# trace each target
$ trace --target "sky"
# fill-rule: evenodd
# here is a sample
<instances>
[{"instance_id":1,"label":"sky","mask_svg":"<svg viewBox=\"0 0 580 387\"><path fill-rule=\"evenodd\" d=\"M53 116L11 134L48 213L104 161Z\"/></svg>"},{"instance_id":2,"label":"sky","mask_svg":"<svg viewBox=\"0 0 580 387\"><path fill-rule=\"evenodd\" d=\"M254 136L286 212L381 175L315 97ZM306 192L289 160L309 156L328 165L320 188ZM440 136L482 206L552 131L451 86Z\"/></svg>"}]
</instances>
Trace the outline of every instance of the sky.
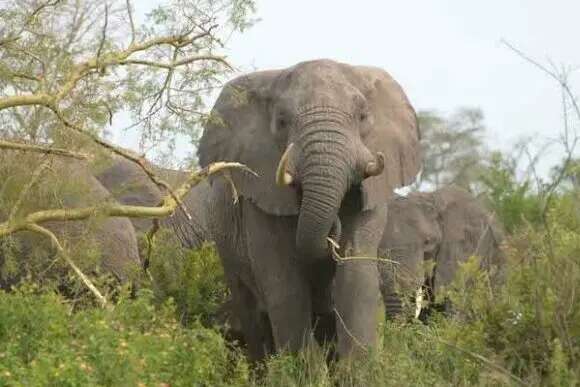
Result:
<instances>
[{"instance_id":1,"label":"sky","mask_svg":"<svg viewBox=\"0 0 580 387\"><path fill-rule=\"evenodd\" d=\"M546 64L550 60L557 64L580 68L580 53L578 49L580 0L488 0L484 1L438 0L360 0L354 1L332 0L257 0L257 15L261 20L245 33L231 38L226 52L231 62L244 71L287 67L301 61L319 58L328 58L353 64L378 66L388 71L402 86L417 110L433 109L447 115L460 106L480 107L484 112L488 129L487 140L491 147L506 150L523 136L534 138L537 144L556 137L562 129L561 93L557 83L508 49L500 40L505 39L529 55ZM143 14L159 1L153 0L135 2L138 13ZM562 159L562 150L555 148L547 160ZM580 70L572 80L580 89ZM547 171L547 161L540 169Z\"/></svg>"}]
</instances>

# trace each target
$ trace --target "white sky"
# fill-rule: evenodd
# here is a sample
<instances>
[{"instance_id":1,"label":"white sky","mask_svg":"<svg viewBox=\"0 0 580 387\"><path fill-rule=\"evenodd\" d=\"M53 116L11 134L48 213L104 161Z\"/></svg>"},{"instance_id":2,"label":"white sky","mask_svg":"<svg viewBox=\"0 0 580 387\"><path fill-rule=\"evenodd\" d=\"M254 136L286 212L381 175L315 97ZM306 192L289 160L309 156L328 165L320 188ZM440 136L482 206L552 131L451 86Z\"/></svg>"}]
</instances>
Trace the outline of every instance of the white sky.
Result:
<instances>
[{"instance_id":1,"label":"white sky","mask_svg":"<svg viewBox=\"0 0 580 387\"><path fill-rule=\"evenodd\" d=\"M355 1L329 0L257 0L259 23L242 35L233 37L229 43L228 54L231 62L245 70L287 67L300 61L318 58L329 58L349 63L379 66L391 73L402 85L416 109L435 109L445 114L460 106L476 106L483 109L489 131L488 140L492 146L505 149L523 135L533 136L540 141L545 138L557 136L562 126L561 95L557 84L502 45L500 39L506 39L530 55L544 62L550 57L558 64L580 66L580 52L578 48L580 0L488 0L484 1L438 0L359 0ZM135 1L138 12L146 12L157 0Z\"/></svg>"}]
</instances>

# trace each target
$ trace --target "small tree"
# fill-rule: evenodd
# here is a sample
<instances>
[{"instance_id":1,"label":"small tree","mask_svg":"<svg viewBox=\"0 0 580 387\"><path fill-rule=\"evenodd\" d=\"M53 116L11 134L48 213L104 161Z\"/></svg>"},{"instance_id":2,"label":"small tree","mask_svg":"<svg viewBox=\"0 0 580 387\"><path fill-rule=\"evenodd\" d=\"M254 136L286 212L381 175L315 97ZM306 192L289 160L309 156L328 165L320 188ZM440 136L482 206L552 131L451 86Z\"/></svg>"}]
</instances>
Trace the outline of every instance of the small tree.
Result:
<instances>
[{"instance_id":1,"label":"small tree","mask_svg":"<svg viewBox=\"0 0 580 387\"><path fill-rule=\"evenodd\" d=\"M224 37L246 28L252 22L248 17L253 9L252 0L171 0L149 12L143 25L138 23L130 0L109 0L104 2L80 1L21 0L4 2L0 14L0 137L17 138L35 142L43 141L72 150L82 146L81 138L91 135L101 138L116 115L127 111L132 119L130 126L139 130L142 148L173 140L179 133L194 141L198 138L199 126L205 118L205 97L234 70L223 54Z\"/></svg>"},{"instance_id":2,"label":"small tree","mask_svg":"<svg viewBox=\"0 0 580 387\"><path fill-rule=\"evenodd\" d=\"M484 157L485 153L483 138L485 132L484 117L483 112L477 108L460 108L449 117L444 117L433 111L423 111L418 113L422 137L421 142L423 154L423 166L419 186L426 184L430 185L435 189L451 184L470 190L477 177L481 161Z\"/></svg>"},{"instance_id":3,"label":"small tree","mask_svg":"<svg viewBox=\"0 0 580 387\"><path fill-rule=\"evenodd\" d=\"M0 150L37 152L79 159L89 159L88 155L107 150L137 163L157 185L169 193L158 207L142 207L124 206L113 203L96 203L92 206L71 209L64 206L30 213L24 210L29 191L36 185L40 185L48 164L40 161L31 173L31 179L19 187L16 199L0 208L0 238L22 231L36 232L48 238L59 253L104 305L107 301L68 256L63 246L53 233L43 226L44 222L53 221L81 220L95 216L164 217L180 206L187 212L180 200L191 187L210 174L231 166L227 163L218 163L193 174L179 188L174 188L155 175L141 156L123 149L105 140L108 128L117 114L128 112L141 138L142 148L160 143L170 144L179 135L186 135L193 143L197 139L199 128L206 118L204 97L222 82L234 69L223 54L225 36L250 26L253 0L170 0L148 14L143 24L138 23L130 0L111 0L100 2L85 0L9 0L0 2ZM0 163L3 175L10 176L9 163ZM5 193L0 189L0 199L6 199Z\"/></svg>"}]
</instances>

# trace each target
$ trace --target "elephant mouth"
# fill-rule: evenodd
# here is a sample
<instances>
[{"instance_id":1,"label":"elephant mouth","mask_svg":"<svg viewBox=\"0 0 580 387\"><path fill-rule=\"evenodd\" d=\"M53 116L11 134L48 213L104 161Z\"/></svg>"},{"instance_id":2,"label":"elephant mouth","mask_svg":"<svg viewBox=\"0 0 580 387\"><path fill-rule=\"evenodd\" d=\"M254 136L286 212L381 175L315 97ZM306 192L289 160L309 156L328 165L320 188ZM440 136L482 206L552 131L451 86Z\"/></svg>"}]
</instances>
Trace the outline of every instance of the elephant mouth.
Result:
<instances>
[{"instance_id":1,"label":"elephant mouth","mask_svg":"<svg viewBox=\"0 0 580 387\"><path fill-rule=\"evenodd\" d=\"M342 223L339 216L336 216L336 217L332 225L331 229L329 233L328 238L330 238L338 244L340 243L340 241L342 233Z\"/></svg>"}]
</instances>

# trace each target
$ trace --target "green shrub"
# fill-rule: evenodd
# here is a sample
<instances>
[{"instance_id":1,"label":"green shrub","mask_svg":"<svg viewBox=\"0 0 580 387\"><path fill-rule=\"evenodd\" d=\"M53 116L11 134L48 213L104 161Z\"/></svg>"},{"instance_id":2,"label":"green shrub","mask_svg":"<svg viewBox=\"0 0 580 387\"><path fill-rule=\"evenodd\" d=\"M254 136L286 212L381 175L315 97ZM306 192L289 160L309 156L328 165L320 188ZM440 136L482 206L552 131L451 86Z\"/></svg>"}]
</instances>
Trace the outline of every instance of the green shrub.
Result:
<instances>
[{"instance_id":1,"label":"green shrub","mask_svg":"<svg viewBox=\"0 0 580 387\"><path fill-rule=\"evenodd\" d=\"M543 206L541 197L532 190L528 181L521 183L517 180L515 173L515 167L509 164L507 160L499 153L492 154L489 166L482 173L480 180L484 187L485 195L487 197L489 206L494 210L499 220L510 234L525 224L539 225L542 221L542 210Z\"/></svg>"},{"instance_id":2,"label":"green shrub","mask_svg":"<svg viewBox=\"0 0 580 387\"><path fill-rule=\"evenodd\" d=\"M170 230L163 230L157 236L150 263L150 272L153 279L152 287L159 302L164 302L170 298L174 300L180 321L187 325L199 320L206 326L210 326L216 322L216 316L221 306L227 298L227 293L222 266L216 251L212 244L204 244L198 251L184 248L173 238Z\"/></svg>"},{"instance_id":3,"label":"green shrub","mask_svg":"<svg viewBox=\"0 0 580 387\"><path fill-rule=\"evenodd\" d=\"M184 328L175 319L174 304L168 303L156 308L151 291L142 291L136 299L122 298L113 310L88 309L72 313L69 307L60 296L27 286L11 294L0 291L0 386L24 385L29 386L53 385L64 386L88 386L95 385L116 386L163 385L182 386L205 385L242 385L248 382L248 368L240 354L228 348L222 337L215 331L204 328L198 323L192 323L189 329Z\"/></svg>"}]
</instances>

